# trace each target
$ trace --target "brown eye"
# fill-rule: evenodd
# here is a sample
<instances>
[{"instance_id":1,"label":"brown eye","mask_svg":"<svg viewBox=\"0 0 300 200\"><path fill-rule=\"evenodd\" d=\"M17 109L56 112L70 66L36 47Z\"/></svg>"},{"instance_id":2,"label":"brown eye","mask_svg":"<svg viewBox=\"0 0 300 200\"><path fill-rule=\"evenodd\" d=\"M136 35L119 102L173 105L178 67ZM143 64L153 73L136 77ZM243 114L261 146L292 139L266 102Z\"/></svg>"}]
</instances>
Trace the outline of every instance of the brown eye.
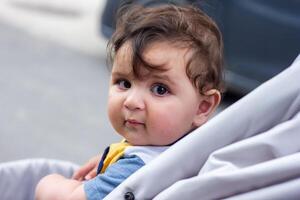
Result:
<instances>
[{"instance_id":1,"label":"brown eye","mask_svg":"<svg viewBox=\"0 0 300 200\"><path fill-rule=\"evenodd\" d=\"M118 80L117 83L118 87L121 89L125 90L131 88L131 84L128 80L122 79L120 80Z\"/></svg>"},{"instance_id":2,"label":"brown eye","mask_svg":"<svg viewBox=\"0 0 300 200\"><path fill-rule=\"evenodd\" d=\"M151 90L156 96L164 96L168 94L169 92L168 88L166 86L159 84L155 85L151 88Z\"/></svg>"}]
</instances>

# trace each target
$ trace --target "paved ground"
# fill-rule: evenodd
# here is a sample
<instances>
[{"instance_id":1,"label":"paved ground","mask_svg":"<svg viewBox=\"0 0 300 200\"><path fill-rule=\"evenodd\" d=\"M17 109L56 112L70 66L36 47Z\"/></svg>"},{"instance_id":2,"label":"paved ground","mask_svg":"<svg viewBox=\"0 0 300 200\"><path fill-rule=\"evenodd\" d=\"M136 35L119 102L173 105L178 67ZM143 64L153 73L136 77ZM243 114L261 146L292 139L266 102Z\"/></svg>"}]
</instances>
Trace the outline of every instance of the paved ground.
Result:
<instances>
[{"instance_id":1,"label":"paved ground","mask_svg":"<svg viewBox=\"0 0 300 200\"><path fill-rule=\"evenodd\" d=\"M36 12L30 9L25 10L21 5L5 4L1 1L0 6L0 89L0 162L31 157L42 157L62 159L82 163L90 157L103 149L105 145L119 139L111 130L106 115L106 104L108 73L104 58L105 40L101 39L96 31L97 23L94 24L94 29L90 28L90 22L86 23L88 18L96 22L96 18L88 17L84 20L84 11L80 16L74 15L72 21L70 16L58 16L53 13ZM52 29L46 28L45 24L53 24ZM14 13L18 13L13 17L5 13ZM35 1L30 6L38 5ZM27 27L19 21L23 20ZM57 28L53 25L57 20ZM78 32L71 33L77 28ZM38 22L33 19L39 17ZM77 27L82 26L82 30ZM3 5L8 7L4 9ZM72 35L70 39L68 34Z\"/></svg>"},{"instance_id":2,"label":"paved ground","mask_svg":"<svg viewBox=\"0 0 300 200\"><path fill-rule=\"evenodd\" d=\"M101 152L107 144L120 139L113 132L106 116L106 104L108 73L105 63L105 50L106 40L100 37L98 28L99 14L102 9L104 1L84 0L8 0L0 2L0 145L0 162L26 158L41 157L69 160L78 163L83 163L91 156Z\"/></svg>"}]
</instances>

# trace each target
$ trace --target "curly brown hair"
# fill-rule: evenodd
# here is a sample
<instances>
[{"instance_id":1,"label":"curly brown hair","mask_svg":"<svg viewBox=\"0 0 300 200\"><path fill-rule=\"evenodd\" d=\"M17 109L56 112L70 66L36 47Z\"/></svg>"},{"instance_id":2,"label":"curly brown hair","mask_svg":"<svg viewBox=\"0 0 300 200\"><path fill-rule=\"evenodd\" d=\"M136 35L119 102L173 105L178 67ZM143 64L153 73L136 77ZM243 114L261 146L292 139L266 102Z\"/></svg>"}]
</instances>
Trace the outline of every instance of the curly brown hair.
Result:
<instances>
[{"instance_id":1,"label":"curly brown hair","mask_svg":"<svg viewBox=\"0 0 300 200\"><path fill-rule=\"evenodd\" d=\"M192 50L192 55L189 60L186 67L186 73L193 84L198 89L200 94L204 94L208 89L217 89L221 92L224 92L223 73L223 44L221 34L215 22L198 8L191 6L181 6L168 4L155 7L143 7L139 5L129 6L122 7L119 11L117 19L116 30L108 44L108 59L112 65L115 55L125 42L131 42L132 56L132 66L134 75L139 78L141 67L145 67L149 70L162 70L158 66L154 66L144 60L143 55L144 50L152 43L166 41L172 44L180 44Z\"/></svg>"}]
</instances>

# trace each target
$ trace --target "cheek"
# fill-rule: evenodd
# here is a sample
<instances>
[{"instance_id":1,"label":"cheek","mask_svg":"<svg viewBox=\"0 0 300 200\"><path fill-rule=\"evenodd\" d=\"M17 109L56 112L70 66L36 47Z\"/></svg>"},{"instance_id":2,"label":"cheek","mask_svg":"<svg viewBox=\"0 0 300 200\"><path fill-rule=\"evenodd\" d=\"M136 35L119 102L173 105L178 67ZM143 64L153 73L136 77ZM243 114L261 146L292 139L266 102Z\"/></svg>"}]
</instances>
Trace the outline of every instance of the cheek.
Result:
<instances>
[{"instance_id":1,"label":"cheek","mask_svg":"<svg viewBox=\"0 0 300 200\"><path fill-rule=\"evenodd\" d=\"M168 138L175 141L177 139L183 135L191 129L193 113L189 112L187 112L182 108L171 106L166 106L165 109L158 109L152 110L154 114L151 117L151 122L150 122L152 130L153 133L157 134L158 137L163 137L167 139ZM181 112L184 110L186 112Z\"/></svg>"},{"instance_id":2,"label":"cheek","mask_svg":"<svg viewBox=\"0 0 300 200\"><path fill-rule=\"evenodd\" d=\"M151 118L156 121L156 123L164 122L166 124L176 126L180 126L180 124L191 122L192 124L192 119L193 117L196 113L196 106L194 102L182 102L178 100L174 100L170 103L161 104L157 104L153 106L151 106L151 112L148 113L151 114Z\"/></svg>"},{"instance_id":3,"label":"cheek","mask_svg":"<svg viewBox=\"0 0 300 200\"><path fill-rule=\"evenodd\" d=\"M117 96L115 95L109 94L107 110L110 121L113 126L115 122L118 121L119 116L120 114L121 106L121 102Z\"/></svg>"}]
</instances>

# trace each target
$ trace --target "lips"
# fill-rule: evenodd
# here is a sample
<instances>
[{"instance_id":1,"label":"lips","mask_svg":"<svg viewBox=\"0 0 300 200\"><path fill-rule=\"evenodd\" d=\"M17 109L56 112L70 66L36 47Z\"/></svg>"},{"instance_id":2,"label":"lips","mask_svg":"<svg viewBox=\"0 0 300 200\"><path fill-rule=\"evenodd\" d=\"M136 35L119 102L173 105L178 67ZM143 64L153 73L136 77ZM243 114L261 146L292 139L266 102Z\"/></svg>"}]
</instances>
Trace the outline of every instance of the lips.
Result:
<instances>
[{"instance_id":1,"label":"lips","mask_svg":"<svg viewBox=\"0 0 300 200\"><path fill-rule=\"evenodd\" d=\"M134 119L127 119L129 120L125 120L125 124L131 126L144 126L144 123Z\"/></svg>"}]
</instances>

